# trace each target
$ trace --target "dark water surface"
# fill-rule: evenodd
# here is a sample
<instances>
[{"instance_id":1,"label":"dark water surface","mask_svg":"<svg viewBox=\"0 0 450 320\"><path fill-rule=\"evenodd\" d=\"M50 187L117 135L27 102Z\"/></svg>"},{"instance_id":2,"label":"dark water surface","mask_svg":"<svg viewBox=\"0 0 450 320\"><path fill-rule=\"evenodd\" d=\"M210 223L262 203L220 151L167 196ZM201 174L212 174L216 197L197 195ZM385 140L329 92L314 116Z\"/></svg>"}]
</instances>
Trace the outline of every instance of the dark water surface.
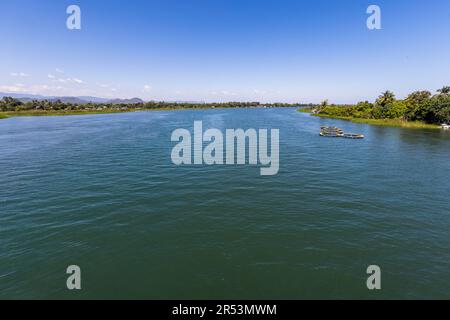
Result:
<instances>
[{"instance_id":1,"label":"dark water surface","mask_svg":"<svg viewBox=\"0 0 450 320\"><path fill-rule=\"evenodd\" d=\"M336 120L315 118L292 109L172 111L62 117L13 118L0 121L0 298L341 298L450 298L450 134L436 130L419 130L369 126ZM194 120L203 120L204 128L280 128L280 173L275 176L262 177L257 166L195 166L177 167L171 164L171 132L178 128L192 128ZM341 126L346 131L366 134L365 141L321 138L318 134L322 124ZM82 268L82 291L70 293L66 288L66 268L73 263ZM366 268L374 263L382 268L382 291L372 293L366 289Z\"/></svg>"}]
</instances>

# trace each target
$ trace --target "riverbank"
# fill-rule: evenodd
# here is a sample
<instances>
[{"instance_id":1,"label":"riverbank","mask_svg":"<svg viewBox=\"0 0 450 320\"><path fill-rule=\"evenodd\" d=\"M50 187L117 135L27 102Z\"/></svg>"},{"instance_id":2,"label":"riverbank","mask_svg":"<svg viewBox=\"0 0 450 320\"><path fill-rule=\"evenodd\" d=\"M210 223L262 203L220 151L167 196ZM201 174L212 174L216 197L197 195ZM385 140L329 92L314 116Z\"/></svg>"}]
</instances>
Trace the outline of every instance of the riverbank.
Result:
<instances>
[{"instance_id":1,"label":"riverbank","mask_svg":"<svg viewBox=\"0 0 450 320\"><path fill-rule=\"evenodd\" d=\"M88 110L72 110L68 111L60 110L44 110L18 111L0 112L0 119L5 119L13 117L22 117L45 116L62 116L85 115L105 114L122 113L145 111L169 111L192 110L221 109L230 109L230 107L212 107L208 105L204 106L196 106L192 108L184 107L183 106L177 107L170 107L148 108L139 109L131 108L122 110L118 109ZM283 108L283 106L277 107L257 106L259 107L232 107L235 108Z\"/></svg>"},{"instance_id":2,"label":"riverbank","mask_svg":"<svg viewBox=\"0 0 450 320\"><path fill-rule=\"evenodd\" d=\"M157 109L148 109L138 110L134 109L122 110L112 110L90 111L83 110L79 111L29 111L7 112L0 112L0 119L6 119L14 117L42 117L65 116L93 115L100 114L105 114L126 113L142 111L166 111L173 110L171 111L180 110L190 110L186 108L159 108Z\"/></svg>"},{"instance_id":3,"label":"riverbank","mask_svg":"<svg viewBox=\"0 0 450 320\"><path fill-rule=\"evenodd\" d=\"M137 110L120 111L116 110L104 110L102 111L31 111L9 112L0 112L0 119L6 119L16 117L43 117L64 116L90 115L101 114L109 114L120 113L133 112Z\"/></svg>"},{"instance_id":4,"label":"riverbank","mask_svg":"<svg viewBox=\"0 0 450 320\"><path fill-rule=\"evenodd\" d=\"M423 122L417 121L407 121L400 119L369 119L361 118L347 117L333 116L325 114L310 114L313 116L324 118L328 118L333 119L349 121L357 123L380 126L398 127L416 129L439 129L442 128L438 125L428 124ZM304 109L298 109L299 112L307 113L311 113L310 110Z\"/></svg>"},{"instance_id":5,"label":"riverbank","mask_svg":"<svg viewBox=\"0 0 450 320\"><path fill-rule=\"evenodd\" d=\"M92 111L88 111L82 110L84 111L29 111L7 112L0 112L0 119L4 119L14 117L21 117L44 116L66 116L78 115L101 114L108 114L117 113L132 112L137 110L112 110Z\"/></svg>"}]
</instances>

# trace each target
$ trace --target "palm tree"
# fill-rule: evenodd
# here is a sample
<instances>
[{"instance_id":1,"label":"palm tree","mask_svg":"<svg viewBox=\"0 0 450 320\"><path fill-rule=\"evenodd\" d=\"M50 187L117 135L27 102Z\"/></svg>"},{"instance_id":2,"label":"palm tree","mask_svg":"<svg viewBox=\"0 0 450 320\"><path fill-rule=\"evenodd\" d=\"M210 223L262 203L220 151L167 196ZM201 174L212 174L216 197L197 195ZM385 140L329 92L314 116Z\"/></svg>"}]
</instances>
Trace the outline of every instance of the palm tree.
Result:
<instances>
[{"instance_id":1,"label":"palm tree","mask_svg":"<svg viewBox=\"0 0 450 320\"><path fill-rule=\"evenodd\" d=\"M446 95L450 94L450 86L444 86L444 87L436 91L442 94Z\"/></svg>"},{"instance_id":2,"label":"palm tree","mask_svg":"<svg viewBox=\"0 0 450 320\"><path fill-rule=\"evenodd\" d=\"M388 90L389 91L386 91L379 96L376 102L379 105L383 107L394 102L395 100L395 94L392 92Z\"/></svg>"}]
</instances>

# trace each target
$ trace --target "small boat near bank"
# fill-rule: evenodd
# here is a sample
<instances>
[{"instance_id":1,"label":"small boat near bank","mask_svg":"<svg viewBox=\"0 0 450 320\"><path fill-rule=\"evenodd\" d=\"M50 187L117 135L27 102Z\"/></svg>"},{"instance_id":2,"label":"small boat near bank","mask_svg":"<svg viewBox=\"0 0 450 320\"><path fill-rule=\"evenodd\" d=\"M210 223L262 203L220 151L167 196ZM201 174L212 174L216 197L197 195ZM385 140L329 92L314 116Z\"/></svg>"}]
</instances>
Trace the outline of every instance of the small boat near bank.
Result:
<instances>
[{"instance_id":1,"label":"small boat near bank","mask_svg":"<svg viewBox=\"0 0 450 320\"><path fill-rule=\"evenodd\" d=\"M441 126L443 130L450 130L450 124L442 124Z\"/></svg>"},{"instance_id":2,"label":"small boat near bank","mask_svg":"<svg viewBox=\"0 0 450 320\"><path fill-rule=\"evenodd\" d=\"M345 138L348 139L363 139L366 137L365 136L361 134L349 133L344 133L344 132L341 128L335 127L333 127L321 126L320 136L325 137Z\"/></svg>"},{"instance_id":3,"label":"small boat near bank","mask_svg":"<svg viewBox=\"0 0 450 320\"><path fill-rule=\"evenodd\" d=\"M327 137L342 137L344 133L342 129L335 127L328 127L322 126L321 129L320 136Z\"/></svg>"},{"instance_id":4,"label":"small boat near bank","mask_svg":"<svg viewBox=\"0 0 450 320\"><path fill-rule=\"evenodd\" d=\"M344 134L343 130L339 128L335 127L321 127L321 135L326 136L339 136Z\"/></svg>"},{"instance_id":5,"label":"small boat near bank","mask_svg":"<svg viewBox=\"0 0 450 320\"><path fill-rule=\"evenodd\" d=\"M365 137L365 136L361 134L345 133L344 132L343 138L350 139L364 139Z\"/></svg>"},{"instance_id":6,"label":"small boat near bank","mask_svg":"<svg viewBox=\"0 0 450 320\"><path fill-rule=\"evenodd\" d=\"M329 130L342 131L342 129L334 126L321 126L321 130Z\"/></svg>"},{"instance_id":7,"label":"small boat near bank","mask_svg":"<svg viewBox=\"0 0 450 320\"><path fill-rule=\"evenodd\" d=\"M324 132L320 132L320 136L327 137L343 137L343 134L339 133Z\"/></svg>"}]
</instances>

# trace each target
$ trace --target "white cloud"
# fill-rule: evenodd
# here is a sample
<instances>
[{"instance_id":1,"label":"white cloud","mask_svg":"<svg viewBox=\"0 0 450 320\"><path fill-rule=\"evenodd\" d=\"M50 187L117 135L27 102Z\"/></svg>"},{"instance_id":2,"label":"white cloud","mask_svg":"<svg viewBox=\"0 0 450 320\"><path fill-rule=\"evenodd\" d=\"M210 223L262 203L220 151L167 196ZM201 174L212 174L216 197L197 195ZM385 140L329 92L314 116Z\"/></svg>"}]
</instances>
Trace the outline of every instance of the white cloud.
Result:
<instances>
[{"instance_id":1,"label":"white cloud","mask_svg":"<svg viewBox=\"0 0 450 320\"><path fill-rule=\"evenodd\" d=\"M9 74L14 77L28 77L29 75L23 72L17 72L19 73L14 72Z\"/></svg>"},{"instance_id":2,"label":"white cloud","mask_svg":"<svg viewBox=\"0 0 450 320\"><path fill-rule=\"evenodd\" d=\"M67 79L61 78L59 78L52 81L62 82L60 83L70 82L74 82L78 84L82 84L86 83L82 80L77 78L65 78Z\"/></svg>"},{"instance_id":3,"label":"white cloud","mask_svg":"<svg viewBox=\"0 0 450 320\"><path fill-rule=\"evenodd\" d=\"M54 70L58 73L64 73L64 71L58 68L57 68Z\"/></svg>"},{"instance_id":4,"label":"white cloud","mask_svg":"<svg viewBox=\"0 0 450 320\"><path fill-rule=\"evenodd\" d=\"M150 92L152 90L152 86L147 84L145 86L144 84L143 91L144 92Z\"/></svg>"},{"instance_id":5,"label":"white cloud","mask_svg":"<svg viewBox=\"0 0 450 320\"><path fill-rule=\"evenodd\" d=\"M224 90L220 92L222 93L221 94L225 96L236 96L237 94L233 92L229 92L229 91Z\"/></svg>"},{"instance_id":6,"label":"white cloud","mask_svg":"<svg viewBox=\"0 0 450 320\"><path fill-rule=\"evenodd\" d=\"M60 86L51 86L44 84L37 84L28 86L20 83L18 83L14 85L8 85L0 86L0 91L12 93L25 93L36 94L51 95L60 93L64 92L65 96L68 89L64 87Z\"/></svg>"},{"instance_id":7,"label":"white cloud","mask_svg":"<svg viewBox=\"0 0 450 320\"><path fill-rule=\"evenodd\" d=\"M15 85L11 86L8 85L4 86L0 86L0 90L2 91L14 93L15 92L25 92L26 90L23 86L19 86Z\"/></svg>"},{"instance_id":8,"label":"white cloud","mask_svg":"<svg viewBox=\"0 0 450 320\"><path fill-rule=\"evenodd\" d=\"M263 94L263 95L267 93L266 91L262 90L254 89L254 94Z\"/></svg>"},{"instance_id":9,"label":"white cloud","mask_svg":"<svg viewBox=\"0 0 450 320\"><path fill-rule=\"evenodd\" d=\"M65 83L69 82L79 84L84 84L86 83L82 80L78 78L69 78L71 77L66 78L62 78L57 76L53 74L48 74L48 76L46 76L54 82ZM103 88L107 88L109 86L107 85L103 85L97 84ZM62 70L58 69L56 69L57 72L62 74L63 72Z\"/></svg>"}]
</instances>

